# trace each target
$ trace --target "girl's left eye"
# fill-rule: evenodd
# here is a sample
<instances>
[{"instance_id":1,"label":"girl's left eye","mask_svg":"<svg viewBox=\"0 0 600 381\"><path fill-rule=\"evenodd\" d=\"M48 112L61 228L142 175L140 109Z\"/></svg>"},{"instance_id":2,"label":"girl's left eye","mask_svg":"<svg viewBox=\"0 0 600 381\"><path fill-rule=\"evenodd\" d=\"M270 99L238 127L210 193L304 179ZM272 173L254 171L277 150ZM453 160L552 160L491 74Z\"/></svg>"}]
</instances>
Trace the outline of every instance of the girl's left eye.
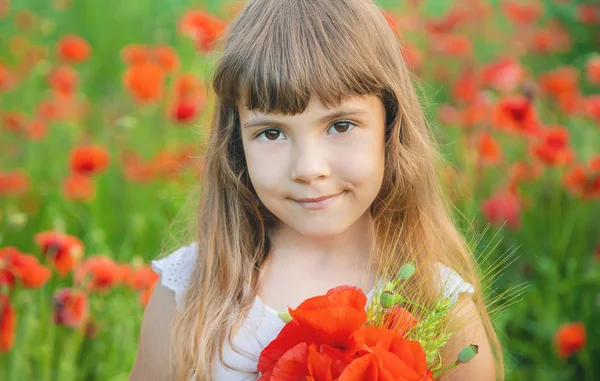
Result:
<instances>
[{"instance_id":1,"label":"girl's left eye","mask_svg":"<svg viewBox=\"0 0 600 381\"><path fill-rule=\"evenodd\" d=\"M355 127L355 124L351 122L347 121L339 121L341 122L336 122L332 124L328 130L329 131L332 127L337 131L332 134L342 134L346 133L351 130Z\"/></svg>"}]
</instances>

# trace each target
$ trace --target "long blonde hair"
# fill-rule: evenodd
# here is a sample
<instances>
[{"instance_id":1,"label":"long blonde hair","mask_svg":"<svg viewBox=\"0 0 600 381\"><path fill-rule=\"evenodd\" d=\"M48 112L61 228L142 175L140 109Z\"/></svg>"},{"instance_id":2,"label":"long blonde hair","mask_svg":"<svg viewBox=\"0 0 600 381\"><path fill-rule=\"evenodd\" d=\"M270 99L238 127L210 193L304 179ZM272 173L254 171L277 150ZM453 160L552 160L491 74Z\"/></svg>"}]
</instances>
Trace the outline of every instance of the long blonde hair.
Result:
<instances>
[{"instance_id":1,"label":"long blonde hair","mask_svg":"<svg viewBox=\"0 0 600 381\"><path fill-rule=\"evenodd\" d=\"M315 95L327 106L337 104L349 95L378 95L386 108L385 165L383 185L371 207L380 252L387 256L383 261L391 270L412 255L424 263L427 256L450 266L476 288L474 297L498 360L497 373L502 374L501 350L484 304L473 258L464 239L454 225L438 182L436 163L439 157L413 85L414 79L403 60L399 42L379 9L369 0L252 0L240 12L227 31L222 52L213 73L212 84L215 95L214 113L205 159L197 221L198 260L183 302L183 309L175 318L172 345L178 380L210 380L215 355L223 361L222 348L226 341L230 342L245 318L256 297L260 270L271 248L268 233L274 218L258 201L247 171L240 132L237 102L245 102L250 109L288 114L301 113ZM431 278L424 277L422 289L431 283Z\"/></svg>"}]
</instances>

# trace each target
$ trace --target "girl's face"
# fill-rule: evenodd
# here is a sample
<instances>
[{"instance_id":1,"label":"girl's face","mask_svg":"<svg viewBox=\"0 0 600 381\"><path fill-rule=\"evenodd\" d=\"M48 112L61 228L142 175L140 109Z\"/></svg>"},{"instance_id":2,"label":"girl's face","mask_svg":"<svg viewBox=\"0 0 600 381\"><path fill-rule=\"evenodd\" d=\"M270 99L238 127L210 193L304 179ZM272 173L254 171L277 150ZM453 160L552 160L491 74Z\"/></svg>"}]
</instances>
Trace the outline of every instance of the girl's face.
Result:
<instances>
[{"instance_id":1,"label":"girl's face","mask_svg":"<svg viewBox=\"0 0 600 381\"><path fill-rule=\"evenodd\" d=\"M303 113L294 115L266 114L239 106L243 147L251 181L258 196L266 208L285 224L304 236L325 237L342 233L368 211L381 187L384 171L384 152L385 109L378 96L350 97L334 108L328 109L314 96Z\"/></svg>"}]
</instances>

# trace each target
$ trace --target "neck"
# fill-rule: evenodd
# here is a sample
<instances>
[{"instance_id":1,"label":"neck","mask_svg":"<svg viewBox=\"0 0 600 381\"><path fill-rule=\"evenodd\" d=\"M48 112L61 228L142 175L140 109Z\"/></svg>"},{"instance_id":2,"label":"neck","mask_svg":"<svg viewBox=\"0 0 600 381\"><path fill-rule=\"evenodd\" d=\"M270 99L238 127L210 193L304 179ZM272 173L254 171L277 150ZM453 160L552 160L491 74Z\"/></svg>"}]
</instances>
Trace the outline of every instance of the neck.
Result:
<instances>
[{"instance_id":1,"label":"neck","mask_svg":"<svg viewBox=\"0 0 600 381\"><path fill-rule=\"evenodd\" d=\"M354 263L364 269L369 260L371 246L374 241L374 221L368 209L359 219L344 232L335 236L319 237L310 237L304 236L282 223L271 231L271 248L269 256L271 260L283 260L290 264L301 264L305 266L326 267L334 267Z\"/></svg>"}]
</instances>

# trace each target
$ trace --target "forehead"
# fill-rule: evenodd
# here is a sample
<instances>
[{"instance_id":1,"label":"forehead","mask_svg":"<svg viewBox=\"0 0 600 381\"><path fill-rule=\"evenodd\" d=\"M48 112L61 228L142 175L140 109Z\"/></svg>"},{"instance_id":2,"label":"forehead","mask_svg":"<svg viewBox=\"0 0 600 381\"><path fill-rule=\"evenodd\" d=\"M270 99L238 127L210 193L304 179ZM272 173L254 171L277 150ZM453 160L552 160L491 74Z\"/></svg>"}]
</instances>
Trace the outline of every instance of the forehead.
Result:
<instances>
[{"instance_id":1,"label":"forehead","mask_svg":"<svg viewBox=\"0 0 600 381\"><path fill-rule=\"evenodd\" d=\"M346 109L350 110L363 111L366 113L371 113L376 112L383 107L382 103L378 97L374 95L366 95L364 96L354 95L341 99L339 103L328 105L324 104L319 98L315 96L311 97L306 107L301 113L293 114L288 114L282 113L276 110L267 112L258 110L249 109L246 104L241 101L237 103L238 111L240 115L240 119L244 120L256 116L275 116L279 118L308 117L312 116L317 117L328 113L335 110Z\"/></svg>"}]
</instances>

